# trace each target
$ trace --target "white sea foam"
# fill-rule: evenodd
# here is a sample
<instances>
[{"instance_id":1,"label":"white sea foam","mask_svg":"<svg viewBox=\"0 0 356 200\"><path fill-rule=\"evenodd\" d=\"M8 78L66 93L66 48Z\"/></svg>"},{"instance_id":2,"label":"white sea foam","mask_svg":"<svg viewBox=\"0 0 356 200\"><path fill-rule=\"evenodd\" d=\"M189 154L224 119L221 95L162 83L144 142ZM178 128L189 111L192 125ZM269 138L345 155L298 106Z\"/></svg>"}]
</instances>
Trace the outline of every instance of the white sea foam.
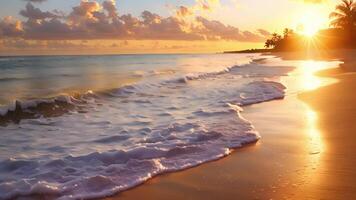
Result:
<instances>
[{"instance_id":1,"label":"white sea foam","mask_svg":"<svg viewBox=\"0 0 356 200\"><path fill-rule=\"evenodd\" d=\"M147 80L108 91L90 92L80 97L61 96L53 99L47 99L46 102L58 101L75 105L76 109L64 115L48 118L23 119L19 124L8 124L0 129L3 138L0 142L0 198L7 199L37 194L46 195L59 199L82 199L108 196L138 185L159 174L181 170L224 157L234 149L249 143L256 142L260 137L250 121L242 117L243 107L251 104L283 98L285 88L282 84L268 79L285 75L288 70L281 67L265 67L253 62L249 64L230 67L214 71L186 74ZM23 109L33 108L44 100L17 104ZM8 111L1 111L2 116Z\"/></svg>"}]
</instances>

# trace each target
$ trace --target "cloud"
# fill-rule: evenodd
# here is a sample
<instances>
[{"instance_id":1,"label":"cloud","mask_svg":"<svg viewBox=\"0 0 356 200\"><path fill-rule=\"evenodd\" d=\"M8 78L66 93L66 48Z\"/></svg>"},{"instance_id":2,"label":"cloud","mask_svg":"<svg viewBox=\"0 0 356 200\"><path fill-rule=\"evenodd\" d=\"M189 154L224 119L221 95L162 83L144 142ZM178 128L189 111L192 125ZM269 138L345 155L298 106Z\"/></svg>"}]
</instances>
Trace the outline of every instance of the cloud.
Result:
<instances>
[{"instance_id":1,"label":"cloud","mask_svg":"<svg viewBox=\"0 0 356 200\"><path fill-rule=\"evenodd\" d=\"M39 9L34 7L31 3L27 3L25 10L21 10L20 13L23 17L28 18L30 20L41 20L49 18L54 18L58 16L50 12L43 12Z\"/></svg>"},{"instance_id":2,"label":"cloud","mask_svg":"<svg viewBox=\"0 0 356 200\"><path fill-rule=\"evenodd\" d=\"M200 22L202 26L198 26L196 31L194 32L198 32L202 34L201 35L205 36L207 40L232 40L250 42L261 42L265 40L265 35L261 34L258 31L255 33L248 31L242 31L239 29L235 27L227 25L225 25L219 21L213 20L209 20L205 18L201 17L197 17L197 22Z\"/></svg>"},{"instance_id":3,"label":"cloud","mask_svg":"<svg viewBox=\"0 0 356 200\"><path fill-rule=\"evenodd\" d=\"M0 37L8 37L13 38L20 37L22 36L24 31L23 30L22 22L17 20L14 20L12 17L8 16L9 17L5 17L1 22L0 20Z\"/></svg>"},{"instance_id":4,"label":"cloud","mask_svg":"<svg viewBox=\"0 0 356 200\"><path fill-rule=\"evenodd\" d=\"M113 18L113 19L118 17L118 13L116 9L116 4L114 0L107 0L109 1L104 1L103 3L103 7L108 13L109 17Z\"/></svg>"},{"instance_id":5,"label":"cloud","mask_svg":"<svg viewBox=\"0 0 356 200\"><path fill-rule=\"evenodd\" d=\"M177 9L176 14L179 18L180 17L184 18L184 17L193 15L194 14L192 10L190 8L183 6L181 6Z\"/></svg>"},{"instance_id":6,"label":"cloud","mask_svg":"<svg viewBox=\"0 0 356 200\"><path fill-rule=\"evenodd\" d=\"M82 0L78 6L73 7L69 14L64 14L59 11L43 11L38 8L35 8L31 2L27 3L26 7L19 12L27 20L21 21L15 20L11 18L4 18L0 23L0 36L9 38L14 37L18 37L30 40L90 40L99 39L140 40L186 40L190 41L199 40L231 40L243 42L263 42L270 34L264 30L258 30L253 32L241 30L236 27L228 25L216 20L210 20L198 14L201 12L208 12L220 4L220 0L197 0L195 5L189 7L179 6L173 16L164 17L149 11L143 11L140 17L132 16L131 14L119 15L114 0L105 0L100 4L96 1L90 1Z\"/></svg>"},{"instance_id":7,"label":"cloud","mask_svg":"<svg viewBox=\"0 0 356 200\"><path fill-rule=\"evenodd\" d=\"M214 8L220 5L220 0L197 0L196 3L196 9L199 9L209 11L213 10Z\"/></svg>"},{"instance_id":8,"label":"cloud","mask_svg":"<svg viewBox=\"0 0 356 200\"><path fill-rule=\"evenodd\" d=\"M99 3L96 2L82 1L81 0L80 5L77 6L72 8L72 12L70 13L68 17L71 22L74 23L79 23L86 20L95 20L95 18L98 18L99 12L101 8Z\"/></svg>"},{"instance_id":9,"label":"cloud","mask_svg":"<svg viewBox=\"0 0 356 200\"><path fill-rule=\"evenodd\" d=\"M272 34L268 31L263 29L258 29L257 31L262 35L266 37L270 37L271 35Z\"/></svg>"}]
</instances>

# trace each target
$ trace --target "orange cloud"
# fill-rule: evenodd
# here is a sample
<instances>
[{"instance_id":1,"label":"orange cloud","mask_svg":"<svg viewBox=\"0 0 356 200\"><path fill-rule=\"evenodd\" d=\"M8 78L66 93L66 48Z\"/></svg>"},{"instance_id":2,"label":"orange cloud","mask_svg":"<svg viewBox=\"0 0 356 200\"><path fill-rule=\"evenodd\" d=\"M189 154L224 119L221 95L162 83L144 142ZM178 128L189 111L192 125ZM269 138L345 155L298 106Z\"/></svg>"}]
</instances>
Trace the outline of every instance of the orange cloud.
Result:
<instances>
[{"instance_id":1,"label":"orange cloud","mask_svg":"<svg viewBox=\"0 0 356 200\"><path fill-rule=\"evenodd\" d=\"M178 10L176 11L176 15L179 17L184 18L188 16L190 16L194 14L192 10L189 8L184 6L180 6Z\"/></svg>"},{"instance_id":2,"label":"orange cloud","mask_svg":"<svg viewBox=\"0 0 356 200\"><path fill-rule=\"evenodd\" d=\"M5 17L1 22L0 20L0 37L21 37L23 34L23 26L21 21L15 20L10 16L7 16L9 17Z\"/></svg>"},{"instance_id":3,"label":"orange cloud","mask_svg":"<svg viewBox=\"0 0 356 200\"><path fill-rule=\"evenodd\" d=\"M269 34L264 30L259 30L255 32L241 30L237 27L226 25L219 21L208 19L202 16L197 15L196 10L210 10L219 5L220 0L197 0L196 6L188 7L181 6L176 12L174 16L164 17L149 11L143 11L141 17L135 17L130 14L122 15L118 14L114 0L104 0L101 5L95 1L90 1L82 0L78 6L72 8L71 12L67 15L59 14L56 12L42 11L29 2L24 9L19 13L28 20L20 21L9 18L3 19L0 23L0 36L3 38L19 38L31 40L95 40L99 39L138 40L186 40L190 41L197 40L231 40L243 42L263 42ZM184 17L189 16L189 20Z\"/></svg>"}]
</instances>

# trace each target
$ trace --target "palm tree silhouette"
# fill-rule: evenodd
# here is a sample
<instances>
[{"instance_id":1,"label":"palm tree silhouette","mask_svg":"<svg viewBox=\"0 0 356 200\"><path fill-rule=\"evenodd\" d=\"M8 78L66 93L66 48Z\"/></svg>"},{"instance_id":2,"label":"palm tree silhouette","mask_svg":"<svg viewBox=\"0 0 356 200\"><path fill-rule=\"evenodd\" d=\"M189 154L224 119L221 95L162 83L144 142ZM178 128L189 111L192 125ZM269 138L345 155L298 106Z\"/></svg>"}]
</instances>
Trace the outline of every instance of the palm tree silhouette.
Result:
<instances>
[{"instance_id":1,"label":"palm tree silhouette","mask_svg":"<svg viewBox=\"0 0 356 200\"><path fill-rule=\"evenodd\" d=\"M293 29L285 28L283 32L284 38L288 38L290 36L294 34L294 30Z\"/></svg>"},{"instance_id":2,"label":"palm tree silhouette","mask_svg":"<svg viewBox=\"0 0 356 200\"><path fill-rule=\"evenodd\" d=\"M331 13L329 17L333 21L331 21L330 25L337 28L341 28L350 33L351 34L350 36L352 37L354 29L355 29L356 21L356 2L353 1L355 0L342 0L342 4L337 5L335 11Z\"/></svg>"}]
</instances>

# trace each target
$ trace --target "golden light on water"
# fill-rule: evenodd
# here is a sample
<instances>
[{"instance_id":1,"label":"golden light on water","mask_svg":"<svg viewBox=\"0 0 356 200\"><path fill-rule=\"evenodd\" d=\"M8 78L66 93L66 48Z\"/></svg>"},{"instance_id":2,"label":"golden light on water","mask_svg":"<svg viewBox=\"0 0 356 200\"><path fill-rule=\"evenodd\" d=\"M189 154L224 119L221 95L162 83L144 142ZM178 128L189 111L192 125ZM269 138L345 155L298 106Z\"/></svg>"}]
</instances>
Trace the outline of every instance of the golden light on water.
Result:
<instances>
[{"instance_id":1,"label":"golden light on water","mask_svg":"<svg viewBox=\"0 0 356 200\"><path fill-rule=\"evenodd\" d=\"M301 82L302 80L301 86L302 84L302 89L307 90L313 90L321 86L323 82L320 77L315 76L315 73L326 68L323 62L311 61L313 60L309 61L303 61L301 64L301 69L302 77Z\"/></svg>"},{"instance_id":2,"label":"golden light on water","mask_svg":"<svg viewBox=\"0 0 356 200\"><path fill-rule=\"evenodd\" d=\"M307 91L314 90L332 82L330 79L326 79L316 75L317 72L331 68L329 63L324 62L311 60L301 61L299 68L300 72L300 87L303 91ZM318 127L318 115L313 109L306 105L305 117L306 123L306 133L309 140L309 153L313 155L318 155L322 152L324 148L324 144L322 140L321 133ZM313 162L315 162L319 159L313 157Z\"/></svg>"},{"instance_id":3,"label":"golden light on water","mask_svg":"<svg viewBox=\"0 0 356 200\"><path fill-rule=\"evenodd\" d=\"M321 87L337 82L337 80L333 78L329 78L317 76L317 73L322 71L331 69L336 68L339 66L340 62L338 61L328 62L312 60L307 60L300 62L297 71L298 75L302 77L298 80L298 88L302 90L303 91L307 91L314 90Z\"/></svg>"},{"instance_id":4,"label":"golden light on water","mask_svg":"<svg viewBox=\"0 0 356 200\"><path fill-rule=\"evenodd\" d=\"M338 61L329 62L323 61L310 60L300 61L297 71L298 80L297 85L298 89L302 91L308 91L315 90L333 83L337 82L337 80L333 78L328 78L316 75L317 73L325 70L328 70L339 67L340 62ZM319 165L322 154L327 148L325 143L323 140L323 134L321 128L319 130L318 113L312 108L305 104L306 109L304 113L305 127L305 133L308 139L307 149L310 155L309 159L309 163L311 167L311 175L314 171Z\"/></svg>"},{"instance_id":5,"label":"golden light on water","mask_svg":"<svg viewBox=\"0 0 356 200\"><path fill-rule=\"evenodd\" d=\"M319 88L333 83L337 81L337 80L330 78L325 78L317 75L316 73L321 71L338 67L340 63L335 61L336 62L327 62L311 60L307 60L300 62L298 69L298 77L299 75L298 87L300 90L305 91L315 90ZM310 141L310 146L309 150L310 154L319 154L325 149L324 145L321 132L318 127L318 115L313 109L306 105L305 117L306 125L306 133Z\"/></svg>"}]
</instances>

